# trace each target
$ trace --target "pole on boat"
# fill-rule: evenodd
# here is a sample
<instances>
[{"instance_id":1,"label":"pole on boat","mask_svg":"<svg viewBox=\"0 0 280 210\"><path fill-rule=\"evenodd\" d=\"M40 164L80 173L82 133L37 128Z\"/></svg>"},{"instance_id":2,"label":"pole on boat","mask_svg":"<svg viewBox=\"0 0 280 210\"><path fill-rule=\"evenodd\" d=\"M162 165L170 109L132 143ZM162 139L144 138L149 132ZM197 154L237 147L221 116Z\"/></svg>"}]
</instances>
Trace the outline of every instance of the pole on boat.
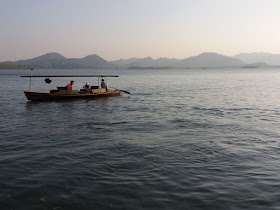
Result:
<instances>
[{"instance_id":1,"label":"pole on boat","mask_svg":"<svg viewBox=\"0 0 280 210\"><path fill-rule=\"evenodd\" d=\"M31 86L31 76L30 78L29 88L29 92L30 92Z\"/></svg>"}]
</instances>

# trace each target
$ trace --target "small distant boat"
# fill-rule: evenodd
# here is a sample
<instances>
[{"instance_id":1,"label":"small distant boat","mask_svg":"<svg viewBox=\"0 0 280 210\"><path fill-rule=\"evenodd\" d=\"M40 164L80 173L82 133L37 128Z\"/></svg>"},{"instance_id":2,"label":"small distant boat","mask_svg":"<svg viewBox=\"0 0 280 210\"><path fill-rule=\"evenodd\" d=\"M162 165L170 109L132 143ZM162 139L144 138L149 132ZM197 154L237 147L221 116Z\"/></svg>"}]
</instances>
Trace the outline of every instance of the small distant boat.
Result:
<instances>
[{"instance_id":1,"label":"small distant boat","mask_svg":"<svg viewBox=\"0 0 280 210\"><path fill-rule=\"evenodd\" d=\"M57 90L52 90L51 89L49 93L38 92L34 92L30 91L31 85L31 78L40 77L46 77L45 81L46 83L50 83L51 82L50 77L98 77L98 85L99 83L99 79L103 77L106 81L106 77L118 77L120 76L110 75L44 75L40 76L20 76L22 77L26 77L30 78L29 91L24 91L24 95L25 94L27 99L33 101L40 101L59 100L80 99L92 99L102 97L118 96L123 92L130 94L128 91L121 90L117 89L113 90L106 90L105 88L101 88L98 86L91 86L92 91L90 93L82 91L84 89L78 90L68 90L67 87L57 87Z\"/></svg>"}]
</instances>

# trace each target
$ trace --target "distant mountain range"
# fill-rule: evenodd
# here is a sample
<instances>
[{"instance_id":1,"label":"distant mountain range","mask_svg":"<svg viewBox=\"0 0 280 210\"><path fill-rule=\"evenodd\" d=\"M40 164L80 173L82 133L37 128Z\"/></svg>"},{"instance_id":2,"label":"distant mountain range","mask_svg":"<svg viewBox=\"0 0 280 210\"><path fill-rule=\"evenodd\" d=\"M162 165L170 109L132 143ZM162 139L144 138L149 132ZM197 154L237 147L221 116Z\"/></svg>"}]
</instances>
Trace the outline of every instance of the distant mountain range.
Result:
<instances>
[{"instance_id":1,"label":"distant mountain range","mask_svg":"<svg viewBox=\"0 0 280 210\"><path fill-rule=\"evenodd\" d=\"M280 66L280 54L262 53L264 52L254 53L243 53L230 57L211 52L206 52L199 55L183 59L172 59L166 58L152 59L152 57L123 59L112 61L107 61L95 54L87 56L83 58L67 58L57 53L53 52L37 57L31 59L15 61L8 61L0 63L0 68L17 68L22 67L38 69L112 69L116 68L135 69L155 69L166 68L170 69L175 68L214 68L245 67L251 68Z\"/></svg>"},{"instance_id":2,"label":"distant mountain range","mask_svg":"<svg viewBox=\"0 0 280 210\"><path fill-rule=\"evenodd\" d=\"M109 62L103 59L97 55L90 55L83 58L67 58L57 53L53 52L54 53L48 53L44 55L30 59L11 62L12 61L4 62L0 63L0 65L2 64L17 65L22 65L37 69L93 69L106 69L115 68L115 66Z\"/></svg>"},{"instance_id":3,"label":"distant mountain range","mask_svg":"<svg viewBox=\"0 0 280 210\"><path fill-rule=\"evenodd\" d=\"M278 66L280 65L280 54L276 54L260 52L256 52L254 53L241 53L235 56L232 57L238 59L239 59L243 61L243 62L247 64L260 63L266 63L267 65Z\"/></svg>"}]
</instances>

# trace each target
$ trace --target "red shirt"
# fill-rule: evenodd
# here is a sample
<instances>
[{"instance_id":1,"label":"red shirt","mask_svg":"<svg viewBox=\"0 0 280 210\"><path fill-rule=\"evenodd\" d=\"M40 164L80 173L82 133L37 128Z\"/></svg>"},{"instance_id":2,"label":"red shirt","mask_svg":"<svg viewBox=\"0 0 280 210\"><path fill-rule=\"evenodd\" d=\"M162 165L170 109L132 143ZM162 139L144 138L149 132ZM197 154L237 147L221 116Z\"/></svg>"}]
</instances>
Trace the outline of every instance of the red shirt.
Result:
<instances>
[{"instance_id":1,"label":"red shirt","mask_svg":"<svg viewBox=\"0 0 280 210\"><path fill-rule=\"evenodd\" d=\"M68 89L68 90L72 90L72 85L70 84L67 85Z\"/></svg>"}]
</instances>

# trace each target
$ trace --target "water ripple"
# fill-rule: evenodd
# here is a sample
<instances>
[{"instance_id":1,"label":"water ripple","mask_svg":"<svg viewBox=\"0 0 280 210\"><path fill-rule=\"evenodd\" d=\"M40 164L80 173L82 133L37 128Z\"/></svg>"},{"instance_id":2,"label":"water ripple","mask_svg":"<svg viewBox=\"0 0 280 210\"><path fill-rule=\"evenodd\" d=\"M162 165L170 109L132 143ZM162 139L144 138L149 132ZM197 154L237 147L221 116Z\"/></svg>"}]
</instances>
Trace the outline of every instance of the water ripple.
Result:
<instances>
[{"instance_id":1,"label":"water ripple","mask_svg":"<svg viewBox=\"0 0 280 210\"><path fill-rule=\"evenodd\" d=\"M146 70L137 71L133 70L120 71L122 80L118 83L113 80L110 84L134 93L127 97L123 96L98 100L81 100L57 102L27 102L21 90L15 89L16 84L24 88L25 82L19 77L23 72L19 70L10 73L6 71L0 72L4 79L2 83L7 91L3 91L0 113L0 169L0 209L222 209L240 210L245 209L279 209L279 181L280 177L279 156L279 94L275 87L279 86L278 70L254 71L250 72L238 69L232 71L211 69L211 71L183 70ZM60 73L70 74L76 71L87 74L102 74L103 70L60 70ZM33 88L46 90L51 87L35 83ZM52 72L52 70L41 70L35 74ZM85 84L77 82L77 87Z\"/></svg>"}]
</instances>

